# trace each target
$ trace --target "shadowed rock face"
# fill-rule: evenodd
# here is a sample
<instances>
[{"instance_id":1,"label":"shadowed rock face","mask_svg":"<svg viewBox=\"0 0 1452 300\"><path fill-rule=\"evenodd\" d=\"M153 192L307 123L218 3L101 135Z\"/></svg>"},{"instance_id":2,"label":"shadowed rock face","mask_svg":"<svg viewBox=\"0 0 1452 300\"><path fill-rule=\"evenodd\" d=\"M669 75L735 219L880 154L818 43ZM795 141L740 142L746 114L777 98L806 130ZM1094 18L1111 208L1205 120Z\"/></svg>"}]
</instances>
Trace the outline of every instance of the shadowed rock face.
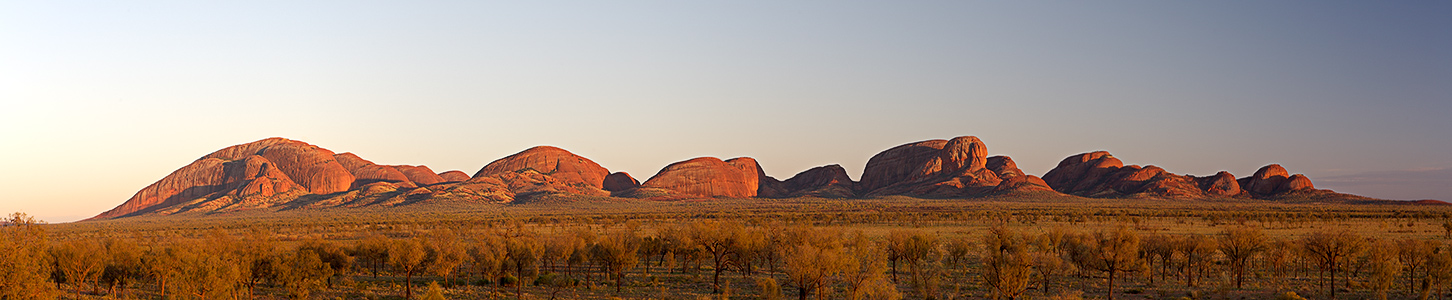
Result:
<instances>
[{"instance_id":1,"label":"shadowed rock face","mask_svg":"<svg viewBox=\"0 0 1452 300\"><path fill-rule=\"evenodd\" d=\"M537 146L490 163L474 174L474 178L489 176L528 169L532 169L540 173L551 176L560 183L569 184L585 184L597 189L603 188L603 182L609 171L589 159L574 154L563 149L549 146Z\"/></svg>"},{"instance_id":2,"label":"shadowed rock face","mask_svg":"<svg viewBox=\"0 0 1452 300\"><path fill-rule=\"evenodd\" d=\"M781 183L782 188L787 197L801 197L806 196L826 198L849 198L855 196L854 188L856 183L849 177L844 168L839 165L834 164L814 168L801 172Z\"/></svg>"},{"instance_id":3,"label":"shadowed rock face","mask_svg":"<svg viewBox=\"0 0 1452 300\"><path fill-rule=\"evenodd\" d=\"M1023 178L1014 180L1010 186L1000 189L999 184L1007 177L1027 176L1009 159L1003 156L992 160L987 157L987 146L977 137L966 136L945 140L931 140L901 145L882 152L872 157L868 162L861 181L856 186L860 194L869 196L900 195L931 197L966 197L981 196L1003 191L1048 191L1047 186L1039 185L1039 178ZM994 168L988 168L991 160Z\"/></svg>"},{"instance_id":4,"label":"shadowed rock face","mask_svg":"<svg viewBox=\"0 0 1452 300\"><path fill-rule=\"evenodd\" d=\"M1046 174L1044 180L1058 192L1089 197L1128 197L1183 198L1227 197L1246 198L1274 198L1293 192L1305 192L1304 195L1321 196L1338 196L1332 192L1315 190L1309 179L1302 175L1288 176L1288 172L1279 165L1269 165L1261 168L1254 175L1236 180L1232 174L1222 171L1212 176L1200 177L1173 174L1155 166L1126 166L1107 152L1098 151L1071 156L1061 161L1057 167Z\"/></svg>"},{"instance_id":5,"label":"shadowed rock face","mask_svg":"<svg viewBox=\"0 0 1452 300\"><path fill-rule=\"evenodd\" d=\"M1134 165L1124 166L1121 161L1104 151L1097 151L1071 156L1061 161L1058 166L1043 177L1046 183L1057 191L1064 193L1089 197L1101 197L1202 198L1208 195L1202 187L1209 188L1216 185L1211 179L1201 179L1190 176L1172 174L1157 166L1140 166ZM1238 187L1226 186L1222 183L1219 187L1222 191L1226 189L1238 190Z\"/></svg>"},{"instance_id":6,"label":"shadowed rock face","mask_svg":"<svg viewBox=\"0 0 1452 300\"><path fill-rule=\"evenodd\" d=\"M1221 171L1216 174L1208 177L1196 178L1199 184L1199 188L1205 191L1207 195L1215 196L1230 197L1236 196L1241 194L1242 190L1233 175L1225 171Z\"/></svg>"},{"instance_id":7,"label":"shadowed rock face","mask_svg":"<svg viewBox=\"0 0 1452 300\"><path fill-rule=\"evenodd\" d=\"M517 194L552 193L565 193L597 196L610 195L603 188L604 179L609 174L608 170L588 159L559 148L547 146L537 146L495 161L485 166L473 176L474 179L493 177L498 179L513 192Z\"/></svg>"},{"instance_id":8,"label":"shadowed rock face","mask_svg":"<svg viewBox=\"0 0 1452 300\"><path fill-rule=\"evenodd\" d=\"M754 159L750 160L734 159L729 162L712 157L701 157L671 164L664 168L641 185L641 188L649 188L673 191L677 193L701 197L723 197L740 198L755 197L760 183L759 170L756 166Z\"/></svg>"},{"instance_id":9,"label":"shadowed rock face","mask_svg":"<svg viewBox=\"0 0 1452 300\"><path fill-rule=\"evenodd\" d=\"M198 200L225 198L201 207L210 210L250 207L265 207L286 197L304 194L328 194L347 190L354 180L353 176L335 160L331 151L301 142L279 138L270 138L251 143L227 147L196 160L138 192L120 206L92 218L97 219L113 218L138 213L143 213Z\"/></svg>"},{"instance_id":10,"label":"shadowed rock face","mask_svg":"<svg viewBox=\"0 0 1452 300\"><path fill-rule=\"evenodd\" d=\"M387 166L382 166L361 158L351 153L341 153L334 156L338 163L350 172L355 177L355 181L351 184L350 189L355 189L374 182L389 182L399 186L414 186L407 176L400 172L395 168Z\"/></svg>"},{"instance_id":11,"label":"shadowed rock face","mask_svg":"<svg viewBox=\"0 0 1452 300\"><path fill-rule=\"evenodd\" d=\"M603 183L604 190L614 192L619 191L623 191L636 188L640 186L640 182L635 179L629 174L625 172L615 172L606 176Z\"/></svg>"},{"instance_id":12,"label":"shadowed rock face","mask_svg":"<svg viewBox=\"0 0 1452 300\"><path fill-rule=\"evenodd\" d=\"M1288 171L1278 164L1271 164L1258 169L1254 175L1239 179L1238 182L1245 190L1255 196L1269 196L1298 191L1314 190L1314 186L1308 178L1301 174L1290 175Z\"/></svg>"},{"instance_id":13,"label":"shadowed rock face","mask_svg":"<svg viewBox=\"0 0 1452 300\"><path fill-rule=\"evenodd\" d=\"M429 167L425 166L396 165L391 167L395 169L407 177L407 179L419 186L425 186L440 183L445 181L440 175L436 174ZM459 172L461 176L464 173Z\"/></svg>"}]
</instances>

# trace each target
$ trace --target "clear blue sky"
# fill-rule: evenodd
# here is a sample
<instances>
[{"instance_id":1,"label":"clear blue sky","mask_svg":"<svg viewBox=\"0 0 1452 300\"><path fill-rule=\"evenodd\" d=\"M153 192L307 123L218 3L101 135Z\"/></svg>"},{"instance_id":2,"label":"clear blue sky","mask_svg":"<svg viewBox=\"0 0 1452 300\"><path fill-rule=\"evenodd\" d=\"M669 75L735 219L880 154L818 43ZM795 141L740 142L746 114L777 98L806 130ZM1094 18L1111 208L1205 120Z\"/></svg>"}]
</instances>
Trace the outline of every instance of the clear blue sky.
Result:
<instances>
[{"instance_id":1,"label":"clear blue sky","mask_svg":"<svg viewBox=\"0 0 1452 300\"><path fill-rule=\"evenodd\" d=\"M490 161L536 145L557 145L643 180L669 163L700 156L755 156L769 174L782 179L814 166L840 163L856 178L871 155L901 143L963 135L979 135L993 153L1013 156L1028 173L1042 175L1067 155L1106 149L1130 164L1155 164L1177 173L1208 175L1224 169L1242 177L1271 162L1308 175L1319 187L1383 198L1452 200L1452 6L1447 1L716 1L454 1L0 1L0 191L0 211L24 211L52 223L89 217L120 204L138 190L195 159L219 148L275 136L297 139L385 164L425 164L439 171L457 169L472 173Z\"/></svg>"}]
</instances>

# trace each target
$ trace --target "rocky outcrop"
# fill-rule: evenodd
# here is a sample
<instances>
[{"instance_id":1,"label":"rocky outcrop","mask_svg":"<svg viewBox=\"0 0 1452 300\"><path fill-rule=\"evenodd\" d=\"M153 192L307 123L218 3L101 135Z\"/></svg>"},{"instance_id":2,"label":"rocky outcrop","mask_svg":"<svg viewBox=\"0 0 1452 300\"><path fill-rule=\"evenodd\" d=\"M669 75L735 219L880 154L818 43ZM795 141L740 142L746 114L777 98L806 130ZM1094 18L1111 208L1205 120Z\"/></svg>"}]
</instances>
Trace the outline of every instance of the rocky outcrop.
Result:
<instances>
[{"instance_id":1,"label":"rocky outcrop","mask_svg":"<svg viewBox=\"0 0 1452 300\"><path fill-rule=\"evenodd\" d=\"M1141 197L1164 198L1260 198L1264 199L1279 198L1293 192L1319 199L1334 198L1349 198L1349 196L1327 191L1316 190L1308 178L1300 174L1292 176L1281 166L1273 164L1260 168L1253 176L1237 179L1230 173L1222 171L1210 176L1200 177L1173 174L1155 166L1126 166L1107 152L1097 151L1071 156L1061 161L1058 166L1043 176L1045 181L1058 192L1089 197Z\"/></svg>"},{"instance_id":2,"label":"rocky outcrop","mask_svg":"<svg viewBox=\"0 0 1452 300\"><path fill-rule=\"evenodd\" d=\"M603 189L607 191L615 192L628 190L636 188L642 184L629 174L625 172L615 172L606 176L603 182Z\"/></svg>"},{"instance_id":3,"label":"rocky outcrop","mask_svg":"<svg viewBox=\"0 0 1452 300\"><path fill-rule=\"evenodd\" d=\"M668 165L641 185L641 188L648 188L672 191L681 194L702 197L715 197L744 198L755 197L760 183L760 172L754 159L740 158L724 161L714 157L700 157Z\"/></svg>"},{"instance_id":4,"label":"rocky outcrop","mask_svg":"<svg viewBox=\"0 0 1452 300\"><path fill-rule=\"evenodd\" d=\"M1070 156L1061 161L1056 168L1045 174L1044 181L1055 190L1063 193L1089 197L1138 197L1161 198L1202 198L1207 196L1206 189L1219 186L1217 192L1224 193L1226 189L1235 190L1239 188L1221 184L1217 186L1213 179L1202 179L1184 175L1176 175L1156 166L1123 165L1121 161L1105 151L1097 151Z\"/></svg>"},{"instance_id":5,"label":"rocky outcrop","mask_svg":"<svg viewBox=\"0 0 1452 300\"><path fill-rule=\"evenodd\" d=\"M801 172L782 182L781 186L786 197L809 197L832 198L846 198L855 197L855 182L849 177L844 168L839 165L834 164L814 168Z\"/></svg>"},{"instance_id":6,"label":"rocky outcrop","mask_svg":"<svg viewBox=\"0 0 1452 300\"><path fill-rule=\"evenodd\" d=\"M474 179L493 177L498 179L517 195L541 193L562 193L599 196L608 196L609 192L603 190L603 182L609 171L589 159L574 154L563 149L549 146L537 146L494 161L484 167L473 176Z\"/></svg>"},{"instance_id":7,"label":"rocky outcrop","mask_svg":"<svg viewBox=\"0 0 1452 300\"><path fill-rule=\"evenodd\" d=\"M1221 171L1216 174L1211 176L1197 178L1197 182L1200 189L1205 191L1208 196L1228 197L1232 197L1240 195L1243 191L1233 175L1225 171Z\"/></svg>"},{"instance_id":8,"label":"rocky outcrop","mask_svg":"<svg viewBox=\"0 0 1452 300\"><path fill-rule=\"evenodd\" d=\"M938 198L983 196L1004 191L1048 191L1048 187L1038 185L1038 178L1023 178L1014 180L1010 187L999 188L1005 177L1027 176L1006 157L994 159L994 169L988 168L990 160L987 156L987 146L979 139L970 135L946 140L932 140L900 145L877 154L869 160L861 181L856 186L859 194L870 196L903 195Z\"/></svg>"},{"instance_id":9,"label":"rocky outcrop","mask_svg":"<svg viewBox=\"0 0 1452 300\"><path fill-rule=\"evenodd\" d=\"M445 182L461 182L469 180L471 177L465 173L461 171L456 170L452 170L437 174Z\"/></svg>"},{"instance_id":10,"label":"rocky outcrop","mask_svg":"<svg viewBox=\"0 0 1452 300\"><path fill-rule=\"evenodd\" d=\"M391 167L395 169L405 176L409 182L410 181L419 186L426 186L446 182L440 175L436 174L429 167L425 166L393 165L389 167ZM461 176L464 173L459 172Z\"/></svg>"},{"instance_id":11,"label":"rocky outcrop","mask_svg":"<svg viewBox=\"0 0 1452 300\"><path fill-rule=\"evenodd\" d=\"M342 153L333 156L340 165L341 165L353 175L355 179L351 184L350 189L355 189L374 182L389 182L399 186L416 187L409 179L408 177L394 167L378 165L370 161L363 159L352 153Z\"/></svg>"},{"instance_id":12,"label":"rocky outcrop","mask_svg":"<svg viewBox=\"0 0 1452 300\"><path fill-rule=\"evenodd\" d=\"M1255 196L1270 196L1299 191L1314 190L1314 186L1310 180L1305 176L1301 174L1290 175L1288 171L1278 164L1270 164L1259 169L1251 176L1239 179L1238 182L1246 191Z\"/></svg>"},{"instance_id":13,"label":"rocky outcrop","mask_svg":"<svg viewBox=\"0 0 1452 300\"><path fill-rule=\"evenodd\" d=\"M271 138L256 142L230 147L211 154L203 158L216 158L228 161L243 159L246 155L259 155L276 164L280 170L296 183L306 188L309 193L318 194L327 194L345 191L351 187L355 178L347 169L337 162L332 151L302 142L278 138Z\"/></svg>"},{"instance_id":14,"label":"rocky outcrop","mask_svg":"<svg viewBox=\"0 0 1452 300\"><path fill-rule=\"evenodd\" d=\"M579 156L560 148L548 146L537 146L495 161L490 163L474 174L473 178L497 175L530 169L552 177L558 182L566 184L582 184L590 186L596 189L602 189L604 179L610 172L589 159Z\"/></svg>"},{"instance_id":15,"label":"rocky outcrop","mask_svg":"<svg viewBox=\"0 0 1452 300\"><path fill-rule=\"evenodd\" d=\"M139 191L119 206L91 219L104 219L163 210L176 205L188 205L201 210L214 210L265 207L304 194L332 193L347 190L354 177L333 159L333 152L301 142L278 138L270 138L251 143L228 147L205 156L175 171L153 184Z\"/></svg>"}]
</instances>

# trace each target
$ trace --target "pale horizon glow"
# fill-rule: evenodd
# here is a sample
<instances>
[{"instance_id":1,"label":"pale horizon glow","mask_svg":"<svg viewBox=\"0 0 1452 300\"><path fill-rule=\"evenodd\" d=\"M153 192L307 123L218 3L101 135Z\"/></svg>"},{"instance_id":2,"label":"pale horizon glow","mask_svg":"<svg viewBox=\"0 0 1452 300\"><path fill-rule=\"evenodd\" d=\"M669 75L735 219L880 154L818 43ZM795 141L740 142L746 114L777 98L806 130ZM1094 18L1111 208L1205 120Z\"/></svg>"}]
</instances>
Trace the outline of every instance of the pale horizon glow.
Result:
<instances>
[{"instance_id":1,"label":"pale horizon glow","mask_svg":"<svg viewBox=\"0 0 1452 300\"><path fill-rule=\"evenodd\" d=\"M1452 200L1452 27L1452 4L1442 2L1276 1L1039 3L950 1L899 2L775 1L685 2L503 2L445 1L417 3L374 1L125 2L15 1L0 7L0 150L0 214L21 211L53 223L84 219L119 205L137 191L203 155L228 146L274 137L295 139L383 164L425 165L437 171L458 170L471 174L491 161L540 144L560 147L643 181L668 164L700 156L757 158L768 174L781 180L818 165L840 164L856 179L870 156L899 144L967 135L982 137L992 155L1009 155L1028 173L1041 176L1066 156L1105 149L1128 164L1156 165L1178 174L1209 175L1225 169L1240 178L1271 162L1310 177L1317 187L1377 198Z\"/></svg>"}]
</instances>

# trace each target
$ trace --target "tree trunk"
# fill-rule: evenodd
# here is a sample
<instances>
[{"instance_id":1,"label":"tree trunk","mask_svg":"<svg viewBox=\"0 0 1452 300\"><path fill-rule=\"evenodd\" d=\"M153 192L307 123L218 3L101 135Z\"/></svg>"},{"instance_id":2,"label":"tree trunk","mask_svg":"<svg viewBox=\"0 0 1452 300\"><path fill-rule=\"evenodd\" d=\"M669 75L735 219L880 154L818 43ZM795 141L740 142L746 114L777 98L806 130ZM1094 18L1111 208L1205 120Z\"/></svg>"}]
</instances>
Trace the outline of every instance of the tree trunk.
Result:
<instances>
[{"instance_id":1,"label":"tree trunk","mask_svg":"<svg viewBox=\"0 0 1452 300\"><path fill-rule=\"evenodd\" d=\"M1114 286L1115 272L1112 268L1109 272L1108 279L1108 300L1114 300Z\"/></svg>"},{"instance_id":2,"label":"tree trunk","mask_svg":"<svg viewBox=\"0 0 1452 300\"><path fill-rule=\"evenodd\" d=\"M411 268L405 271L406 275L406 295L405 299L413 299L412 294L412 276L414 272Z\"/></svg>"}]
</instances>

